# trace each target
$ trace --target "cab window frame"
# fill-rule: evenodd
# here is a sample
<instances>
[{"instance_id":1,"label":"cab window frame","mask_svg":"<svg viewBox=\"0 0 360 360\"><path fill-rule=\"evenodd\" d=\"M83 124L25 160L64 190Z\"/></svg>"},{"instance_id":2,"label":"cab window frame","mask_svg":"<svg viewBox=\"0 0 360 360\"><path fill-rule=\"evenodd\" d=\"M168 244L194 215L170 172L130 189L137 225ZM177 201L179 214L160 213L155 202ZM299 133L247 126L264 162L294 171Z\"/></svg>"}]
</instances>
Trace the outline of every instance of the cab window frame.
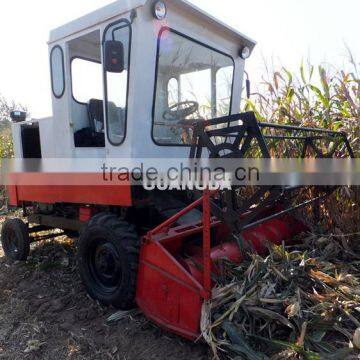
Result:
<instances>
[{"instance_id":1,"label":"cab window frame","mask_svg":"<svg viewBox=\"0 0 360 360\"><path fill-rule=\"evenodd\" d=\"M127 76L125 109L124 114L125 114L124 123L124 134L122 140L119 142L114 142L111 138L109 131L110 125L109 127L108 93L108 89L107 72L104 65L104 60L103 63L103 74L104 96L105 114L104 112L106 127L106 136L108 141L112 146L117 147L121 146L125 141L127 137L128 119L129 93L130 87L131 65L132 42L133 36L132 22L126 18L122 18L108 24L103 31L102 38L102 60L104 56L103 52L104 46L108 32L112 27L111 36L113 40L115 37L115 32L124 28L128 28L129 34L128 62Z\"/></svg>"},{"instance_id":2,"label":"cab window frame","mask_svg":"<svg viewBox=\"0 0 360 360\"><path fill-rule=\"evenodd\" d=\"M216 52L229 58L232 62L233 70L231 90L231 94L229 106L229 112L228 116L232 115L232 109L234 92L234 88L236 64L233 56L212 46L194 38L192 36L188 35L168 26L162 26L158 34L157 41L156 61L155 72L155 77L153 97L152 115L151 136L152 140L155 145L163 147L175 147L190 148L192 144L169 144L161 143L157 142L154 136L155 122L156 103L157 93L158 79L159 65L161 45L162 36L165 31L168 31L175 34L204 47L208 49Z\"/></svg>"}]
</instances>

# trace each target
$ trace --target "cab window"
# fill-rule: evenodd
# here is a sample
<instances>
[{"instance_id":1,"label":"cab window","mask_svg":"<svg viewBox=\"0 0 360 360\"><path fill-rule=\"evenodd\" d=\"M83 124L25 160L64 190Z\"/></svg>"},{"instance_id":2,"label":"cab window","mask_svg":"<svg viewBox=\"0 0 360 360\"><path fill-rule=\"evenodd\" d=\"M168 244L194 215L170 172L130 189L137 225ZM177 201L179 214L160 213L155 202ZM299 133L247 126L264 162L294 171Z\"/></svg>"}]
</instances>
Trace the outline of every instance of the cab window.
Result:
<instances>
[{"instance_id":1,"label":"cab window","mask_svg":"<svg viewBox=\"0 0 360 360\"><path fill-rule=\"evenodd\" d=\"M192 124L197 120L206 120L230 114L234 66L233 59L227 55L198 42L170 29L166 28L161 31L159 42L159 47L157 61L157 71L156 88L154 104L153 133L153 140L160 145L189 145L192 137Z\"/></svg>"},{"instance_id":2,"label":"cab window","mask_svg":"<svg viewBox=\"0 0 360 360\"><path fill-rule=\"evenodd\" d=\"M52 89L53 93L56 98L60 98L63 96L65 89L65 85L64 62L64 57L62 48L59 46L55 46L51 52L50 59L51 75L51 79Z\"/></svg>"},{"instance_id":3,"label":"cab window","mask_svg":"<svg viewBox=\"0 0 360 360\"><path fill-rule=\"evenodd\" d=\"M104 41L109 40L121 42L124 50L124 70L120 73L113 73L105 70L105 82L106 112L107 134L109 142L115 146L121 145L125 139L126 135L127 109L129 73L130 63L131 37L131 25L129 21L125 19L122 19L108 27L105 33Z\"/></svg>"},{"instance_id":4,"label":"cab window","mask_svg":"<svg viewBox=\"0 0 360 360\"><path fill-rule=\"evenodd\" d=\"M71 64L72 78L72 86L73 96L75 100L79 103L86 104L92 99L102 99L103 95L102 67L101 63L100 63L84 58L77 57L72 60Z\"/></svg>"}]
</instances>

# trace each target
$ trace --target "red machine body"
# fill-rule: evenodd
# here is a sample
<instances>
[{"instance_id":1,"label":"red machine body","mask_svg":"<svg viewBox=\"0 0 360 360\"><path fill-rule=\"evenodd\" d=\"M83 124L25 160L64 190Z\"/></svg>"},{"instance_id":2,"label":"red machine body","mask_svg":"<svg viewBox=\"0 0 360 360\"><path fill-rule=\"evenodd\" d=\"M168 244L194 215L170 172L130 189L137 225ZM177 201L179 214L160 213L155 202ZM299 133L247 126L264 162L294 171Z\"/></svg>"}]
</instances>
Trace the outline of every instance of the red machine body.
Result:
<instances>
[{"instance_id":1,"label":"red machine body","mask_svg":"<svg viewBox=\"0 0 360 360\"><path fill-rule=\"evenodd\" d=\"M210 300L213 284L211 274L221 275L221 260L226 259L235 264L240 264L243 260L243 256L237 243L231 240L231 232L225 224L210 217L210 192L205 190L203 196L145 236L143 240L140 257L136 300L139 306L147 317L166 329L192 340L196 339L200 334L201 311L204 300ZM79 220L85 224L96 212L95 207L82 204L105 204L131 206L132 200L130 184L123 183L119 191L118 184L100 185L100 174L82 174L82 184L90 181L90 185L73 185L79 182L79 177L74 178L74 174L67 174L67 185L57 184L57 174L11 174L13 182L8 188L11 205L19 205L27 201L48 203L70 202L79 204ZM279 245L284 241L288 243L294 236L305 230L304 225L287 215L282 217L271 219L241 233L245 243L257 253L266 255L268 242ZM202 205L203 222L180 226L173 226L179 218L193 209ZM277 212L282 209L275 208L270 211L266 210L261 215L266 218L272 215L271 211ZM29 179L39 184L34 186ZM52 183L47 187L46 183Z\"/></svg>"},{"instance_id":2,"label":"red machine body","mask_svg":"<svg viewBox=\"0 0 360 360\"><path fill-rule=\"evenodd\" d=\"M21 172L8 174L8 180L9 184L7 188L9 196L9 204L13 206L20 206L25 202L34 202L50 204L61 203L84 204L126 206L128 207L133 205L130 181L120 181L113 173L114 181L104 182L104 176L110 177L110 175L101 173L40 173Z\"/></svg>"}]
</instances>

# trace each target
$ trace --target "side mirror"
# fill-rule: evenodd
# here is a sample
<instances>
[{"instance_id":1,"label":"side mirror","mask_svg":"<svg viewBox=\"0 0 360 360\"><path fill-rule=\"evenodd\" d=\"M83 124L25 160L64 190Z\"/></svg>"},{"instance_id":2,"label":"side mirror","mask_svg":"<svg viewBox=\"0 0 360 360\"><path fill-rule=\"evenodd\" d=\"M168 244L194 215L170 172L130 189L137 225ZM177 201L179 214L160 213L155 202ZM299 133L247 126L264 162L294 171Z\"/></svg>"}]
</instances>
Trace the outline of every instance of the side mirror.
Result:
<instances>
[{"instance_id":1,"label":"side mirror","mask_svg":"<svg viewBox=\"0 0 360 360\"><path fill-rule=\"evenodd\" d=\"M108 72L115 73L119 73L123 72L125 67L124 48L123 43L119 41L106 41L104 45L105 66L105 70Z\"/></svg>"}]
</instances>

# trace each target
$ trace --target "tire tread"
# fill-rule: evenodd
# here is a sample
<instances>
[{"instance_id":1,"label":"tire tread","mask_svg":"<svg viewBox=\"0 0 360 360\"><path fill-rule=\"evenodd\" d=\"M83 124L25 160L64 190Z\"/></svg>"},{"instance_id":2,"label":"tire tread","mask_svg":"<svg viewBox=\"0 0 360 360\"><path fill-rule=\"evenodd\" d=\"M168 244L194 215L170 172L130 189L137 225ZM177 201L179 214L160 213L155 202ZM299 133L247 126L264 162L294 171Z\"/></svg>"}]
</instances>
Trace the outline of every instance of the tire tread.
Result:
<instances>
[{"instance_id":1,"label":"tire tread","mask_svg":"<svg viewBox=\"0 0 360 360\"><path fill-rule=\"evenodd\" d=\"M90 235L92 227L100 227L107 231L112 233L115 238L119 240L121 247L125 254L128 265L128 275L127 284L119 297L107 301L103 299L98 298L94 292L84 274L81 274L86 287L90 295L100 301L108 305L112 305L121 309L128 309L133 306L135 297L137 280L137 273L140 249L140 241L134 226L125 221L119 220L116 215L108 213L99 213L92 217L84 228L79 241L79 249L83 249L86 245L88 235ZM84 251L79 251L80 256ZM82 260L80 257L79 262L81 264ZM80 271L82 272L82 268L80 265Z\"/></svg>"}]
</instances>

